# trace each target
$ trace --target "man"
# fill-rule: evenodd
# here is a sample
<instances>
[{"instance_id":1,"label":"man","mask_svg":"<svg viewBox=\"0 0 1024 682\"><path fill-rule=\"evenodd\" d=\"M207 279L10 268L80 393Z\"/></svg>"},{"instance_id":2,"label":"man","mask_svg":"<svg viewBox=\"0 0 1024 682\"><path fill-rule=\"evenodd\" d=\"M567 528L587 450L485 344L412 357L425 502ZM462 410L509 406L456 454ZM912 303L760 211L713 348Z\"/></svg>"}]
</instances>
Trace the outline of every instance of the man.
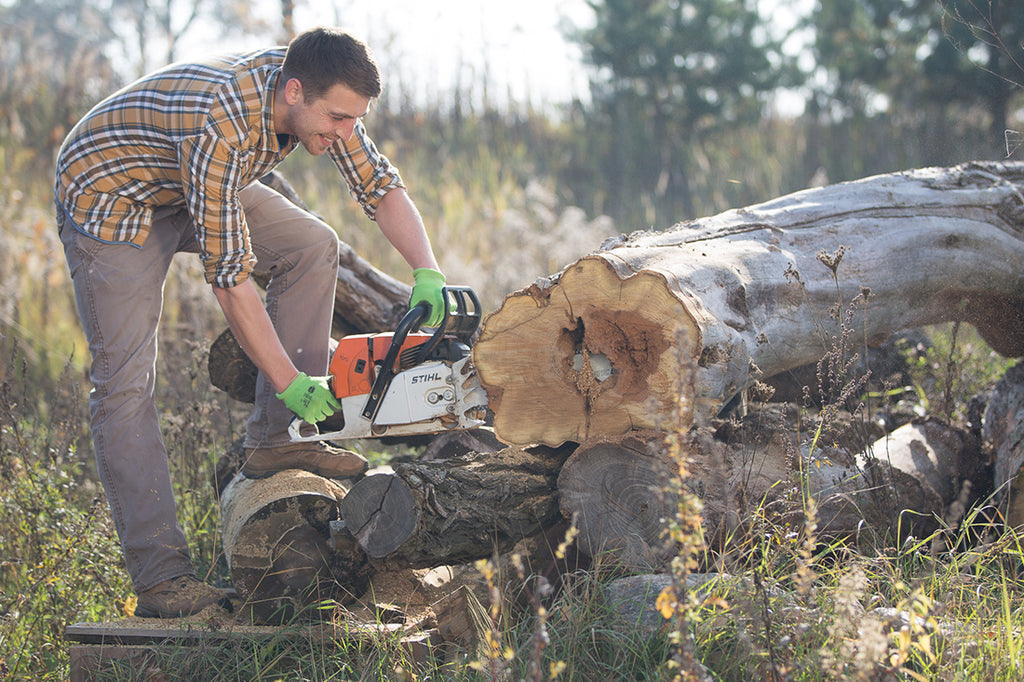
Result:
<instances>
[{"instance_id":1,"label":"man","mask_svg":"<svg viewBox=\"0 0 1024 682\"><path fill-rule=\"evenodd\" d=\"M92 358L90 405L91 428L98 467L138 599L137 616L178 618L224 600L221 592L195 578L183 532L177 523L167 460L154 403L154 374L163 283L175 252L196 252L235 337L259 370L254 411L246 426L244 475L262 478L289 467L338 478L362 475L368 463L360 455L320 443L290 444L286 427L293 414L311 423L323 419L341 406L327 388L325 375L338 262L338 238L332 229L257 181L300 144L313 155L329 154L364 210L413 269L415 283L410 306L425 300L432 306L427 326L437 325L442 315L442 276L422 221L395 168L376 149L360 121L381 91L379 71L367 46L341 31L322 28L304 32L284 48L171 65L130 85L98 104L70 133L58 155L55 189L57 220ZM265 306L249 276L255 268L270 274Z\"/></svg>"}]
</instances>

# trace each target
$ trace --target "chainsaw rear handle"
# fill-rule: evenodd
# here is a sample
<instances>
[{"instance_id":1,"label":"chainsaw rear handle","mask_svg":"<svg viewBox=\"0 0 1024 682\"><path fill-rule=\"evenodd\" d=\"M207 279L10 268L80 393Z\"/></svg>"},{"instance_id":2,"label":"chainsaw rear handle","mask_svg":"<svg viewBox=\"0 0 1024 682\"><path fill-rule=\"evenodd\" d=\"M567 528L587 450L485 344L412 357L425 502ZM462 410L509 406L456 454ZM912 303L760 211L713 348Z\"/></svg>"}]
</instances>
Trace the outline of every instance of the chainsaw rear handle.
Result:
<instances>
[{"instance_id":1,"label":"chainsaw rear handle","mask_svg":"<svg viewBox=\"0 0 1024 682\"><path fill-rule=\"evenodd\" d=\"M446 286L441 289L444 306L442 321L428 342L421 345L414 364L421 364L446 336L453 336L467 344L479 326L481 318L481 308L479 300L472 288L464 286ZM430 311L428 302L420 302L405 314L393 334L391 343L371 388L362 416L371 421L375 419L385 394L395 375L395 368L400 351L409 333L418 330ZM471 310L467 300L473 304Z\"/></svg>"}]
</instances>

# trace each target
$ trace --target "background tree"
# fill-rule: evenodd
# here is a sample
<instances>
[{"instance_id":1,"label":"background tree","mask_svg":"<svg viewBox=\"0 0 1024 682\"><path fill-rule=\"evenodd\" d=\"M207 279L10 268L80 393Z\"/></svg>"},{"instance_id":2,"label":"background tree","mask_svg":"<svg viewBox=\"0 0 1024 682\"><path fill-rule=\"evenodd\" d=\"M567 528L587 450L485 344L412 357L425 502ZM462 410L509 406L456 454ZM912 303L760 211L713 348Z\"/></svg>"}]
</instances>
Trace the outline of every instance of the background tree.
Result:
<instances>
[{"instance_id":1,"label":"background tree","mask_svg":"<svg viewBox=\"0 0 1024 682\"><path fill-rule=\"evenodd\" d=\"M41 166L48 165L57 146L81 115L96 102L135 76L180 58L177 51L183 39L199 26L253 36L268 32L269 22L259 16L251 4L222 0L13 0L0 4L0 142L9 153L3 155L8 170L23 162ZM293 3L283 3L282 10Z\"/></svg>"},{"instance_id":2,"label":"background tree","mask_svg":"<svg viewBox=\"0 0 1024 682\"><path fill-rule=\"evenodd\" d=\"M127 53L134 54L135 76L141 76L155 68L184 58L179 52L179 47L185 38L200 25L218 28L225 34L253 36L271 35L271 22L260 16L258 9L253 3L233 2L229 0L110 0L112 15L125 26L124 39ZM282 20L287 25L295 3L282 1L281 6ZM278 40L283 37L275 34L272 39Z\"/></svg>"},{"instance_id":3,"label":"background tree","mask_svg":"<svg viewBox=\"0 0 1024 682\"><path fill-rule=\"evenodd\" d=\"M588 165L592 170L588 182L608 192L600 210L621 216L627 206L643 207L637 218L648 224L669 224L694 214L692 174L704 136L759 118L768 93L784 82L788 62L776 41L770 38L752 1L736 0L592 0L595 25L572 36L583 47L585 59L595 70L590 84L592 104L585 108Z\"/></svg>"},{"instance_id":4,"label":"background tree","mask_svg":"<svg viewBox=\"0 0 1024 682\"><path fill-rule=\"evenodd\" d=\"M999 154L1014 88L1012 73L1022 74L1024 15L1017 2L998 0L821 0L807 20L815 35L813 50L818 72L812 109L835 120L883 117L890 122L892 136L918 140L925 157L917 163L943 165L969 157L984 158ZM988 144L963 146L965 125L975 126L979 116L987 117ZM853 176L870 169L850 169Z\"/></svg>"},{"instance_id":5,"label":"background tree","mask_svg":"<svg viewBox=\"0 0 1024 682\"><path fill-rule=\"evenodd\" d=\"M75 0L18 0L9 6L0 5L0 141L8 152L3 156L7 170L14 168L17 161L38 158L49 164L50 154L84 110L94 102L98 93L109 90L117 80L113 66L104 49L115 37L106 14L92 5Z\"/></svg>"},{"instance_id":6,"label":"background tree","mask_svg":"<svg viewBox=\"0 0 1024 682\"><path fill-rule=\"evenodd\" d=\"M928 71L943 73L950 72L968 74L959 85L976 98L986 103L991 120L991 131L994 137L1001 137L1007 128L1008 114L1013 96L1024 90L1024 10L1019 3L1012 0L941 0L943 30L948 39L944 50L931 56L925 65Z\"/></svg>"}]
</instances>

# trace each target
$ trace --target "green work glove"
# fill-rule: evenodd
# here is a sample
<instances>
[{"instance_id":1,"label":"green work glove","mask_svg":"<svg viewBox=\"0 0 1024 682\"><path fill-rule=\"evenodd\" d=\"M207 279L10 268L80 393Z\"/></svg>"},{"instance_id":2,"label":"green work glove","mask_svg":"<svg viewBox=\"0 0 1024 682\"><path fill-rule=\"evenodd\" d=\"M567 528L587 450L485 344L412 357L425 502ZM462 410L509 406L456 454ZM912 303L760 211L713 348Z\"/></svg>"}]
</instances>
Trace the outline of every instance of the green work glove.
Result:
<instances>
[{"instance_id":1,"label":"green work glove","mask_svg":"<svg viewBox=\"0 0 1024 682\"><path fill-rule=\"evenodd\" d=\"M444 304L443 287L446 281L445 277L441 272L428 268L418 268L413 271L414 283L409 305L410 309L422 302L428 303L430 308L427 319L421 323L429 327L436 327L442 322L444 315Z\"/></svg>"},{"instance_id":2,"label":"green work glove","mask_svg":"<svg viewBox=\"0 0 1024 682\"><path fill-rule=\"evenodd\" d=\"M335 397L328 386L327 377L310 377L301 371L284 391L276 394L294 414L308 423L314 424L327 418L341 408L341 404Z\"/></svg>"}]
</instances>

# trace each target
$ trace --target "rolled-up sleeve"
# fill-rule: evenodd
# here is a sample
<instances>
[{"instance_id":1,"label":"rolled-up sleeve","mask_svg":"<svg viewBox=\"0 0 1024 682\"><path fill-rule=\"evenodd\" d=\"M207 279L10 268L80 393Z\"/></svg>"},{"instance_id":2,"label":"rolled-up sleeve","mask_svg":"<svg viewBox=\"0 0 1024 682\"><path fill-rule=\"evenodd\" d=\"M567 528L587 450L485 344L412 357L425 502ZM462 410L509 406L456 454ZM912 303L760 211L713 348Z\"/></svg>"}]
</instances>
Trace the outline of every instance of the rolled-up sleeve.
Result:
<instances>
[{"instance_id":1,"label":"rolled-up sleeve","mask_svg":"<svg viewBox=\"0 0 1024 682\"><path fill-rule=\"evenodd\" d=\"M240 152L215 136L206 134L186 139L180 145L180 166L186 204L195 224L206 281L216 286L226 288L233 287L247 279L256 263L244 214L239 198L239 188L245 180L247 160L240 157L247 152Z\"/></svg>"},{"instance_id":2,"label":"rolled-up sleeve","mask_svg":"<svg viewBox=\"0 0 1024 682\"><path fill-rule=\"evenodd\" d=\"M367 134L361 121L356 126L352 135L348 141L339 141L328 150L330 156L341 172L349 187L350 192L369 218L374 219L378 205L385 195L391 190L405 187L398 171L383 154L381 154Z\"/></svg>"}]
</instances>

